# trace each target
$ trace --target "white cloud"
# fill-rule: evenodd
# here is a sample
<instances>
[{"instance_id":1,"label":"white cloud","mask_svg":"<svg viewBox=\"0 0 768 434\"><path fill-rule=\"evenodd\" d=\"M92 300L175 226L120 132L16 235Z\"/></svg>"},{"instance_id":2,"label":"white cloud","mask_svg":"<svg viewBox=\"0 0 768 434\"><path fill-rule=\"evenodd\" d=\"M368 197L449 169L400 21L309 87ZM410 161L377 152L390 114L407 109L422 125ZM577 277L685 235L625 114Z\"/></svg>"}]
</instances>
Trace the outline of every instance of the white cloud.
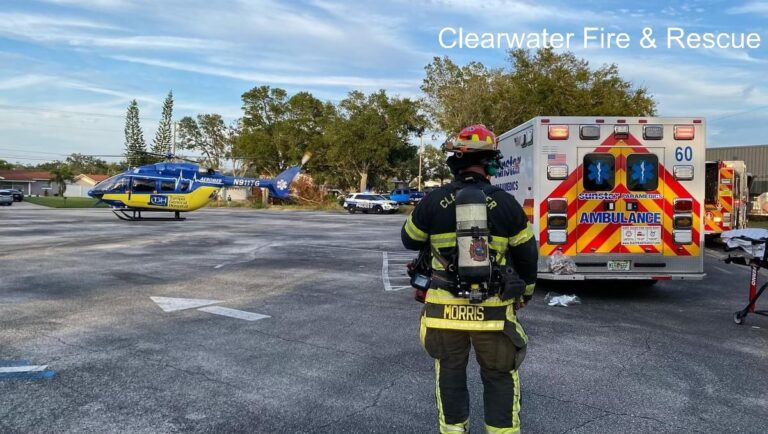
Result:
<instances>
[{"instance_id":1,"label":"white cloud","mask_svg":"<svg viewBox=\"0 0 768 434\"><path fill-rule=\"evenodd\" d=\"M282 74L268 74L255 71L237 70L214 66L140 57L126 56L112 56L113 59L152 66L209 75L231 78L244 81L305 86L334 86L356 88L407 88L418 87L421 78L413 79L395 79L373 78L350 76L316 75L301 76Z\"/></svg>"},{"instance_id":2,"label":"white cloud","mask_svg":"<svg viewBox=\"0 0 768 434\"><path fill-rule=\"evenodd\" d=\"M752 63L756 63L761 64L768 63L768 59L762 58L757 58L752 56L749 52L742 50L714 49L709 50L704 50L703 53L707 54L724 59L742 61Z\"/></svg>"},{"instance_id":3,"label":"white cloud","mask_svg":"<svg viewBox=\"0 0 768 434\"><path fill-rule=\"evenodd\" d=\"M762 1L752 1L736 7L733 7L727 10L727 13L732 14L755 14L768 15L768 2Z\"/></svg>"},{"instance_id":4,"label":"white cloud","mask_svg":"<svg viewBox=\"0 0 768 434\"><path fill-rule=\"evenodd\" d=\"M37 32L42 33L51 29L72 28L110 30L120 29L118 27L91 20L80 18L75 18L64 16L53 16L34 14L10 12L0 12L0 29L9 33L29 34L36 30Z\"/></svg>"},{"instance_id":5,"label":"white cloud","mask_svg":"<svg viewBox=\"0 0 768 434\"><path fill-rule=\"evenodd\" d=\"M84 19L42 15L0 12L0 33L12 38L38 42L61 43L73 46L82 46L150 50L216 50L235 49L235 45L227 42L207 39L157 35L115 35L116 30L122 33L123 29L114 25Z\"/></svg>"},{"instance_id":6,"label":"white cloud","mask_svg":"<svg viewBox=\"0 0 768 434\"><path fill-rule=\"evenodd\" d=\"M115 8L120 8L128 6L132 3L130 0L39 0L46 3L79 7L88 8L106 8L110 9Z\"/></svg>"},{"instance_id":7,"label":"white cloud","mask_svg":"<svg viewBox=\"0 0 768 434\"><path fill-rule=\"evenodd\" d=\"M125 103L136 98L137 101L144 102L156 105L160 105L160 99L154 96L142 95L138 94L135 92L129 92L107 88L89 83L72 80L63 80L57 83L57 86L78 90L91 93L116 97L118 102Z\"/></svg>"},{"instance_id":8,"label":"white cloud","mask_svg":"<svg viewBox=\"0 0 768 434\"><path fill-rule=\"evenodd\" d=\"M33 86L52 81L55 77L44 75L31 74L27 75L19 76L4 79L0 79L0 90L13 90Z\"/></svg>"},{"instance_id":9,"label":"white cloud","mask_svg":"<svg viewBox=\"0 0 768 434\"><path fill-rule=\"evenodd\" d=\"M68 38L68 43L72 45L82 45L98 47L121 48L153 50L157 49L180 50L216 50L233 49L235 45L227 42L194 38L188 38L168 36L143 36L109 37L73 36Z\"/></svg>"},{"instance_id":10,"label":"white cloud","mask_svg":"<svg viewBox=\"0 0 768 434\"><path fill-rule=\"evenodd\" d=\"M594 18L606 19L605 14L601 17L586 8L571 8L564 5L548 5L543 2L512 0L488 0L480 2L473 0L433 0L428 2L431 9L456 12L482 19L488 24L499 17L513 18L514 22L507 24L512 25L522 22L544 22L577 20L582 21ZM411 0L404 3L413 4Z\"/></svg>"},{"instance_id":11,"label":"white cloud","mask_svg":"<svg viewBox=\"0 0 768 434\"><path fill-rule=\"evenodd\" d=\"M694 62L689 59L684 60L678 57L656 54L651 57L644 57L629 53L624 54L620 57L589 53L588 58L593 66L603 63L616 62L619 66L621 75L636 85L646 86L659 104L658 109L661 116L680 115L700 115L710 117L717 117L725 114L752 108L766 102L760 100L766 91L761 71L756 68L746 68L719 64L715 67L702 61Z\"/></svg>"}]
</instances>

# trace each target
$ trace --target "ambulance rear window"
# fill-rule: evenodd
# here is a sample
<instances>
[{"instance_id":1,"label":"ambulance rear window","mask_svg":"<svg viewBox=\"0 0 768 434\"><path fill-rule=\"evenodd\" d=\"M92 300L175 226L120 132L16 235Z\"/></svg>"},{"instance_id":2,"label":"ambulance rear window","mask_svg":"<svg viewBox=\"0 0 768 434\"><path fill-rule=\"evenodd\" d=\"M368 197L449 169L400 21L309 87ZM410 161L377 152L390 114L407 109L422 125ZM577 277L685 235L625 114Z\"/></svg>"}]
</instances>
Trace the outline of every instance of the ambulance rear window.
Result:
<instances>
[{"instance_id":1,"label":"ambulance rear window","mask_svg":"<svg viewBox=\"0 0 768 434\"><path fill-rule=\"evenodd\" d=\"M583 180L583 186L586 191L609 191L613 190L615 183L615 159L612 154L600 153L593 153L585 155L583 162L584 173Z\"/></svg>"},{"instance_id":2,"label":"ambulance rear window","mask_svg":"<svg viewBox=\"0 0 768 434\"><path fill-rule=\"evenodd\" d=\"M658 169L658 157L654 154L632 154L627 157L627 186L630 191L654 191L658 189L659 178Z\"/></svg>"}]
</instances>

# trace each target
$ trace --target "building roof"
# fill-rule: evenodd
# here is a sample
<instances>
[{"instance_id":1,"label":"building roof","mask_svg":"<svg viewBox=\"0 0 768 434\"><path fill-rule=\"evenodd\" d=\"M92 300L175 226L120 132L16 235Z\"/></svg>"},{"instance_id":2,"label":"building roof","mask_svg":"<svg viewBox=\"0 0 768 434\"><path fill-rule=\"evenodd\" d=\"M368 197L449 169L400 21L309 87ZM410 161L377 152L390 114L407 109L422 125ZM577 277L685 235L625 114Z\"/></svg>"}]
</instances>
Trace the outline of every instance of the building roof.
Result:
<instances>
[{"instance_id":1,"label":"building roof","mask_svg":"<svg viewBox=\"0 0 768 434\"><path fill-rule=\"evenodd\" d=\"M109 175L95 174L80 174L73 179L76 181L84 181L89 184L94 185L109 178Z\"/></svg>"},{"instance_id":2,"label":"building roof","mask_svg":"<svg viewBox=\"0 0 768 434\"><path fill-rule=\"evenodd\" d=\"M0 170L0 178L9 181L34 182L33 181L49 181L52 177L50 172L41 171L19 170L15 169L13 170Z\"/></svg>"}]
</instances>

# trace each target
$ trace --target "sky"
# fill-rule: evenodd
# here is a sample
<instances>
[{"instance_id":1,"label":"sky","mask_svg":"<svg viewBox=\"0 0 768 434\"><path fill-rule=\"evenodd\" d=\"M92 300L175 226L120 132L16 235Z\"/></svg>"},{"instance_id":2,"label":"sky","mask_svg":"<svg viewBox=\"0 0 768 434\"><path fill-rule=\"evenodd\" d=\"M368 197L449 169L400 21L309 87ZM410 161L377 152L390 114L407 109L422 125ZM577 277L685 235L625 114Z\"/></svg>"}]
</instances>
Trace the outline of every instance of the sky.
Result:
<instances>
[{"instance_id":1,"label":"sky","mask_svg":"<svg viewBox=\"0 0 768 434\"><path fill-rule=\"evenodd\" d=\"M473 60L495 67L506 67L506 48L441 48L438 35L446 27L477 33L574 32L572 51L595 67L616 62L622 76L638 86L646 86L658 103L659 116L705 116L708 121L708 146L768 144L768 1L748 0L674 2L649 0L630 7L627 1L430 0L354 1L308 0L4 0L0 5L0 159L30 163L62 158L73 152L97 155L117 155L123 152L125 111L130 100L138 100L146 143L152 142L165 95L172 89L175 101L174 119L201 113L221 113L229 122L241 116L241 94L255 86L268 85L293 92L307 90L323 100L340 101L350 90L374 91L382 88L395 95L419 98L425 67L436 56L449 56L460 65ZM667 26L681 27L685 32L758 33L763 41L758 49L667 49L663 41ZM627 32L632 39L630 48L584 47L581 38L584 27L604 28L606 32ZM641 48L642 28L651 26L659 44L655 49Z\"/></svg>"}]
</instances>

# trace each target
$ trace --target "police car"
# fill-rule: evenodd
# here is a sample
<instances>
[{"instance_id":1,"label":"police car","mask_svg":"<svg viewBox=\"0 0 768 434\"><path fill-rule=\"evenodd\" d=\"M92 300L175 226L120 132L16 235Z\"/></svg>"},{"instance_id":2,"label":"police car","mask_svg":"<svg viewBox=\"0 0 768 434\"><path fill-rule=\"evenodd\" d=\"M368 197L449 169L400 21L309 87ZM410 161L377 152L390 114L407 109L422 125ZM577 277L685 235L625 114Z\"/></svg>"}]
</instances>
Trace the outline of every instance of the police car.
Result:
<instances>
[{"instance_id":1,"label":"police car","mask_svg":"<svg viewBox=\"0 0 768 434\"><path fill-rule=\"evenodd\" d=\"M395 213L399 211L399 205L396 201L388 200L380 195L369 193L353 193L346 196L343 206L351 215L358 211L365 213L373 212L377 214L390 213Z\"/></svg>"}]
</instances>

